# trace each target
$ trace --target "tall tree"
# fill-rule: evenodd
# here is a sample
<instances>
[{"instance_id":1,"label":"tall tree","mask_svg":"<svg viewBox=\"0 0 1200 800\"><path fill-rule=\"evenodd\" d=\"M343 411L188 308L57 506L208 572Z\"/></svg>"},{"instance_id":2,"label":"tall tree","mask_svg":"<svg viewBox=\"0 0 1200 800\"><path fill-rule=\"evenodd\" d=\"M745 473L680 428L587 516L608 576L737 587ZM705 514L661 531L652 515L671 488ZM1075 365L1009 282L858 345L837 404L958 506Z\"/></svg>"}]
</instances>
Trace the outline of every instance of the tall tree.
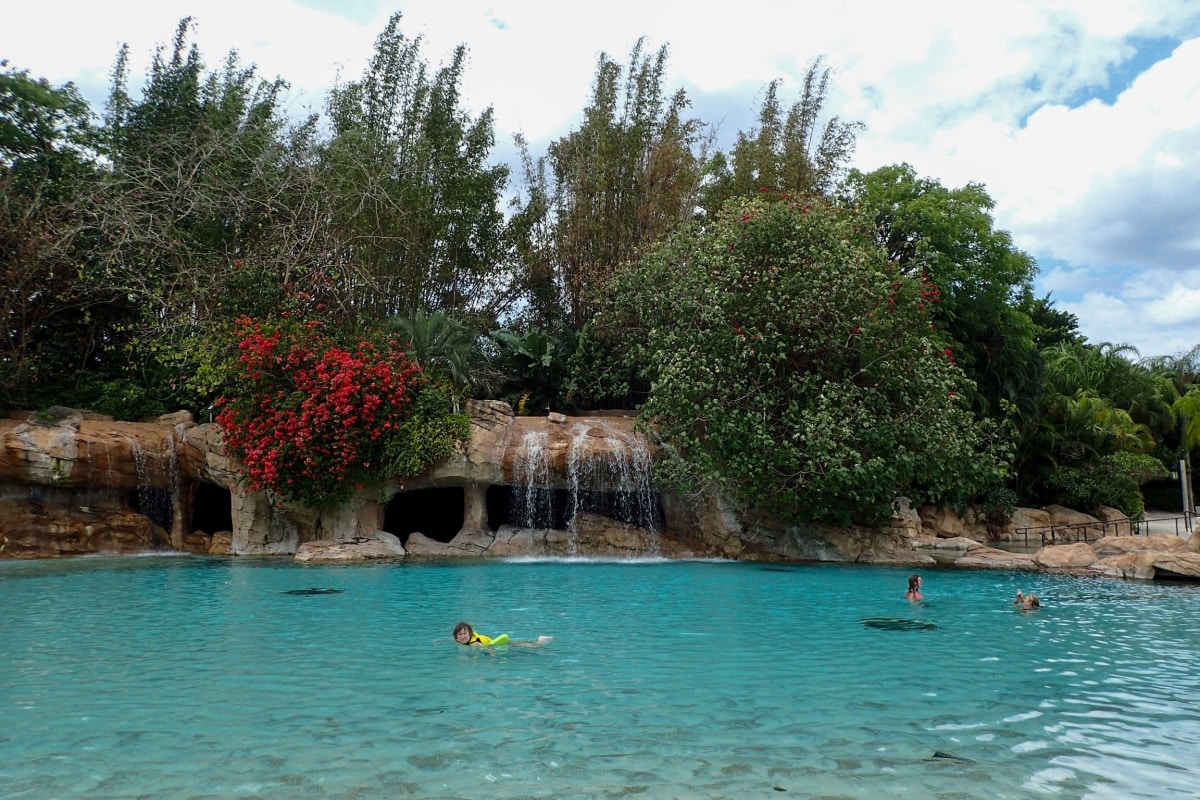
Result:
<instances>
[{"instance_id":1,"label":"tall tree","mask_svg":"<svg viewBox=\"0 0 1200 800\"><path fill-rule=\"evenodd\" d=\"M0 357L0 408L38 404L46 391L58 391L74 384L96 346L97 330L93 306L102 300L86 277L78 242L92 203L96 174L93 158L94 139L89 108L72 83L58 87L0 62Z\"/></svg>"},{"instance_id":2,"label":"tall tree","mask_svg":"<svg viewBox=\"0 0 1200 800\"><path fill-rule=\"evenodd\" d=\"M715 214L729 198L750 195L761 190L803 196L830 193L847 167L855 148L857 135L864 127L862 123L845 121L836 116L823 121L823 114L827 102L831 70L820 57L813 60L806 71L800 97L785 113L778 95L782 81L776 80L767 85L759 115L757 128L739 134L730 154L717 153L706 167L709 174L703 197L703 206L709 215Z\"/></svg>"},{"instance_id":3,"label":"tall tree","mask_svg":"<svg viewBox=\"0 0 1200 800\"><path fill-rule=\"evenodd\" d=\"M470 313L493 321L510 300L501 265L505 256L505 224L498 204L509 174L506 167L487 163L494 143L493 114L490 107L473 119L461 108L460 87L468 55L465 46L456 47L448 65L431 71L421 55L422 38L409 39L400 31L401 13L394 13L376 42L374 54L362 78L334 88L327 103L333 138L322 151L322 165L333 199L331 224L342 239L338 259L359 264L366 280L354 288L354 306L371 317L406 316L422 312Z\"/></svg>"},{"instance_id":4,"label":"tall tree","mask_svg":"<svg viewBox=\"0 0 1200 800\"><path fill-rule=\"evenodd\" d=\"M1034 339L1038 329L1023 308L1031 305L1036 263L1030 256L1014 246L1008 232L995 228L991 212L994 204L982 185L972 183L957 189L947 189L934 179L918 177L909 164L887 166L866 174L852 169L844 187L850 202L863 208L872 216L876 239L884 247L891 262L905 275L927 276L942 296L931 321L953 339L956 360L977 386L971 400L979 416L1003 416L1006 405L1017 408L1028 419L1035 417L1041 363Z\"/></svg>"},{"instance_id":5,"label":"tall tree","mask_svg":"<svg viewBox=\"0 0 1200 800\"><path fill-rule=\"evenodd\" d=\"M286 83L258 79L254 66L242 66L236 51L229 54L219 70L209 72L196 46L189 43L193 20L181 19L170 46L157 49L141 97L134 99L127 90L129 50L123 46L117 57L102 133L107 167L93 222L97 266L110 289L135 303L141 317L136 338L129 329L114 331L113 345L125 344L130 368L142 371L158 368L144 383L157 388L166 407L178 407L184 398L166 396L172 383L179 389L207 357L207 337L212 325L230 322L231 285L250 290L254 284L238 281L246 271L270 278L259 282L274 303L279 299L274 289L289 280L298 254L294 248L281 249L276 222L282 194L288 191L287 164L289 159L280 104Z\"/></svg>"},{"instance_id":6,"label":"tall tree","mask_svg":"<svg viewBox=\"0 0 1200 800\"><path fill-rule=\"evenodd\" d=\"M590 101L579 127L551 144L547 156L535 161L522 146L528 197L516 209L517 230L523 234L518 251L533 302L533 324L555 329L563 321L578 331L594 313L600 288L619 264L636 256L642 249L695 214L703 149L701 122L684 117L689 103L682 89L668 96L663 85L669 50L664 45L652 54L644 52L644 39L638 39L625 70L606 54L600 55Z\"/></svg>"}]
</instances>

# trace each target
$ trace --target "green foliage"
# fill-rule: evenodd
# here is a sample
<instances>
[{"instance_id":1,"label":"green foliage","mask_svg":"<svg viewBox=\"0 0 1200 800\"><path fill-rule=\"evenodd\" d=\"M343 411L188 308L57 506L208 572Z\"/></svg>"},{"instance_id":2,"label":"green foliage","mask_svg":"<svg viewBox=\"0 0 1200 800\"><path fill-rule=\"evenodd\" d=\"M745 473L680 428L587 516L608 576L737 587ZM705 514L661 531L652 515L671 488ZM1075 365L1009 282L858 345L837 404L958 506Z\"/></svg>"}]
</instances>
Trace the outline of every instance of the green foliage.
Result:
<instances>
[{"instance_id":1,"label":"green foliage","mask_svg":"<svg viewBox=\"0 0 1200 800\"><path fill-rule=\"evenodd\" d=\"M655 426L670 453L661 476L667 484L684 490L715 480L745 505L792 521L887 518L898 494L914 499L964 500L1002 478L1004 465L998 441L989 445L987 426L974 422L962 394L968 387L945 342L929 326L929 313L937 294L927 282L898 274L870 238L867 221L856 213L819 201L786 198L773 202L763 199L732 201L710 226L681 232L617 274L610 286L613 305L595 320L597 330L617 352L625 341L623 360L653 382L641 417Z\"/></svg>"},{"instance_id":2,"label":"green foliage","mask_svg":"<svg viewBox=\"0 0 1200 800\"><path fill-rule=\"evenodd\" d=\"M1141 519L1145 511L1141 491L1142 484L1167 477L1169 473L1158 460L1149 455L1124 451L1113 453L1083 465L1062 467L1049 477L1048 484L1057 491L1061 504L1080 509L1095 509L1102 505L1114 507L1134 519Z\"/></svg>"},{"instance_id":3,"label":"green foliage","mask_svg":"<svg viewBox=\"0 0 1200 800\"><path fill-rule=\"evenodd\" d=\"M470 440L470 417L456 412L446 388L432 383L427 383L418 388L410 415L386 441L382 460L384 475L401 480L420 475L432 464L445 460L452 454L456 445Z\"/></svg>"},{"instance_id":4,"label":"green foliage","mask_svg":"<svg viewBox=\"0 0 1200 800\"><path fill-rule=\"evenodd\" d=\"M1007 486L999 485L994 485L987 488L983 493L978 503L989 522L1002 525L1007 523L1012 517L1020 501L1016 492Z\"/></svg>"},{"instance_id":5,"label":"green foliage","mask_svg":"<svg viewBox=\"0 0 1200 800\"><path fill-rule=\"evenodd\" d=\"M1055 308L1049 293L1043 297L1034 299L1031 294L1021 302L1021 308L1029 316L1035 327L1034 341L1039 351L1058 347L1063 344L1083 344L1085 340L1078 330L1078 318L1074 314Z\"/></svg>"},{"instance_id":6,"label":"green foliage","mask_svg":"<svg viewBox=\"0 0 1200 800\"><path fill-rule=\"evenodd\" d=\"M785 116L778 97L779 81L773 81L767 86L756 129L740 133L730 154L717 153L707 162L702 204L707 216L714 216L731 197L747 197L763 189L779 194L824 195L830 191L847 166L855 148L857 135L865 126L832 117L821 126L821 115L827 102L830 71L821 57L811 62L806 73L800 99L792 105Z\"/></svg>"},{"instance_id":7,"label":"green foliage","mask_svg":"<svg viewBox=\"0 0 1200 800\"><path fill-rule=\"evenodd\" d=\"M497 301L504 296L503 275L496 267L505 254L504 222L499 202L508 177L507 167L486 164L494 142L492 109L472 120L461 107L460 87L467 56L466 47L456 47L449 64L431 73L421 55L421 38L409 39L400 30L401 16L397 11L377 39L374 54L361 79L334 88L327 103L333 138L319 150L323 175L332 198L329 223L339 234L339 258L355 264L359 272L360 284L352 287L354 307L374 318L438 311L462 314L468 311L495 318Z\"/></svg>"},{"instance_id":8,"label":"green foliage","mask_svg":"<svg viewBox=\"0 0 1200 800\"><path fill-rule=\"evenodd\" d=\"M84 408L122 420L138 420L151 419L179 408L169 407L162 397L156 397L145 381L125 376L112 376L101 379L92 378L84 382L73 394L73 402Z\"/></svg>"},{"instance_id":9,"label":"green foliage","mask_svg":"<svg viewBox=\"0 0 1200 800\"><path fill-rule=\"evenodd\" d=\"M552 410L569 408L569 401L563 390L569 361L578 342L573 329L565 328L555 332L534 328L522 334L507 330L495 330L490 335L500 350L495 361L498 372L506 377L499 390L500 396L521 413L527 411L536 415Z\"/></svg>"},{"instance_id":10,"label":"green foliage","mask_svg":"<svg viewBox=\"0 0 1200 800\"><path fill-rule=\"evenodd\" d=\"M668 98L663 85L668 54L665 45L653 54L643 53L644 40L637 40L625 70L603 53L600 57L590 100L579 128L550 144L546 158L532 160L520 139L529 197L515 209L513 229L535 327L553 327L564 321L578 331L594 313L600 289L616 267L667 232L692 218L698 197L701 159L697 152L701 123L684 117L689 102L681 89Z\"/></svg>"},{"instance_id":11,"label":"green foliage","mask_svg":"<svg viewBox=\"0 0 1200 800\"><path fill-rule=\"evenodd\" d=\"M957 189L947 189L934 179L919 178L908 164L883 167L868 174L852 170L845 186L851 202L862 207L874 220L875 235L891 262L907 275L928 275L942 293L941 301L931 316L931 322L952 338L958 364L976 386L970 399L977 416L1002 416L1007 403L1029 423L1036 417L1041 361L1035 345L1036 326L1022 308L1030 303L1036 265L1032 258L1013 246L1010 234L995 228L991 214L994 203L981 184L972 183Z\"/></svg>"},{"instance_id":12,"label":"green foliage","mask_svg":"<svg viewBox=\"0 0 1200 800\"><path fill-rule=\"evenodd\" d=\"M460 321L441 312L427 313L419 312L407 317L397 317L389 321L389 326L401 335L407 354L418 363L429 378L444 381L455 412L459 411L463 399L474 391L485 393L491 391L498 379L491 367L481 344L481 337Z\"/></svg>"},{"instance_id":13,"label":"green foliage","mask_svg":"<svg viewBox=\"0 0 1200 800\"><path fill-rule=\"evenodd\" d=\"M72 84L57 87L0 63L0 410L63 402L83 371L94 366L100 320L120 307L119 301L92 313L90 304L113 298L98 291L79 244L87 226L97 172L89 154L94 141L90 109Z\"/></svg>"}]
</instances>

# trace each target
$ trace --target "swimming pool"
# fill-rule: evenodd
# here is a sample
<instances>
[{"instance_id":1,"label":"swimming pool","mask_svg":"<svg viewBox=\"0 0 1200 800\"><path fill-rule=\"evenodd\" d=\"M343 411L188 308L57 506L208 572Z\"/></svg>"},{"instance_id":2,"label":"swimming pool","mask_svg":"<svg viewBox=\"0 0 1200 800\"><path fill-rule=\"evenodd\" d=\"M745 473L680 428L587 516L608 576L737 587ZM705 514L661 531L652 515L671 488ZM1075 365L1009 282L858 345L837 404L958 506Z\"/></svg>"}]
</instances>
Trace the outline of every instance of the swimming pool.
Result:
<instances>
[{"instance_id":1,"label":"swimming pool","mask_svg":"<svg viewBox=\"0 0 1200 800\"><path fill-rule=\"evenodd\" d=\"M904 602L906 571L883 567L687 562L446 562L314 567L278 560L143 557L0 563L0 798L611 798L736 798L778 796L836 798L1162 798L1200 795L1200 587L986 571L926 570L924 605ZM556 637L543 649L470 650L447 641L460 618L486 634ZM1017 589L1037 592L1047 607L1027 613L1008 604Z\"/></svg>"}]
</instances>

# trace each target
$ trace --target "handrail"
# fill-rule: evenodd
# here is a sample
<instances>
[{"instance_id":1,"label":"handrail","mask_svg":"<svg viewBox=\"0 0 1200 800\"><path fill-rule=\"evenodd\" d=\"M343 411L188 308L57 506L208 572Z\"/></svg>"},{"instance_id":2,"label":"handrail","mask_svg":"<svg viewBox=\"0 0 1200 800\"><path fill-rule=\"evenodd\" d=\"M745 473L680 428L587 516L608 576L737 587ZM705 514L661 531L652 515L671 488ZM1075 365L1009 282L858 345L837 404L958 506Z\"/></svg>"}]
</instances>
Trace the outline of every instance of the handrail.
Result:
<instances>
[{"instance_id":1,"label":"handrail","mask_svg":"<svg viewBox=\"0 0 1200 800\"><path fill-rule=\"evenodd\" d=\"M1193 520L1197 515L1186 513L1176 517L1161 517L1151 520L1146 519L1136 520L1127 519L1107 521L1099 520L1088 522L1017 528L1014 533L1023 538L1028 547L1030 534L1037 534L1043 546L1058 543L1062 540L1069 542L1086 542L1099 539L1109 535L1150 535L1150 525L1158 527L1173 523L1175 536L1184 536L1191 531Z\"/></svg>"}]
</instances>

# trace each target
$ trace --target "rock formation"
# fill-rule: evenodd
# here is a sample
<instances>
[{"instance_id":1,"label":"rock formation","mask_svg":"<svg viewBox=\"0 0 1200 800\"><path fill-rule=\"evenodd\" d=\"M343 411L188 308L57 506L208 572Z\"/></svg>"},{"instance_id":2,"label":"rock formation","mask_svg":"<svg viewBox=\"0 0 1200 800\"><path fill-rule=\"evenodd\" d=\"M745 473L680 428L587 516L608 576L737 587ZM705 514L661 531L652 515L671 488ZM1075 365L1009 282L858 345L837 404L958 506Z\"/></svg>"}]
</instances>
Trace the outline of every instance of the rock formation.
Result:
<instances>
[{"instance_id":1,"label":"rock formation","mask_svg":"<svg viewBox=\"0 0 1200 800\"><path fill-rule=\"evenodd\" d=\"M854 526L792 525L740 508L715 490L685 498L657 493L651 479L654 446L635 431L633 415L517 417L506 403L476 400L467 407L472 419L470 443L417 479L366 487L344 504L318 510L245 489L215 424L196 424L186 411L143 423L122 422L65 408L0 421L0 559L163 551L240 555L285 555L313 561L406 557L489 556L713 557L770 561L850 561L921 566L937 563L1028 569L1072 569L1135 577L1199 573L1197 552L1159 541L1153 558L1146 555L1149 537L1128 537L1130 521L1111 509L1093 517L1054 507L1044 510L1019 509L1007 522L992 520L970 509L964 516L945 508L911 508L902 500L890 526L882 530ZM1048 546L1031 555L994 549L987 544L1019 541L1042 545L1047 530L1052 544L1105 537L1092 545Z\"/></svg>"}]
</instances>

